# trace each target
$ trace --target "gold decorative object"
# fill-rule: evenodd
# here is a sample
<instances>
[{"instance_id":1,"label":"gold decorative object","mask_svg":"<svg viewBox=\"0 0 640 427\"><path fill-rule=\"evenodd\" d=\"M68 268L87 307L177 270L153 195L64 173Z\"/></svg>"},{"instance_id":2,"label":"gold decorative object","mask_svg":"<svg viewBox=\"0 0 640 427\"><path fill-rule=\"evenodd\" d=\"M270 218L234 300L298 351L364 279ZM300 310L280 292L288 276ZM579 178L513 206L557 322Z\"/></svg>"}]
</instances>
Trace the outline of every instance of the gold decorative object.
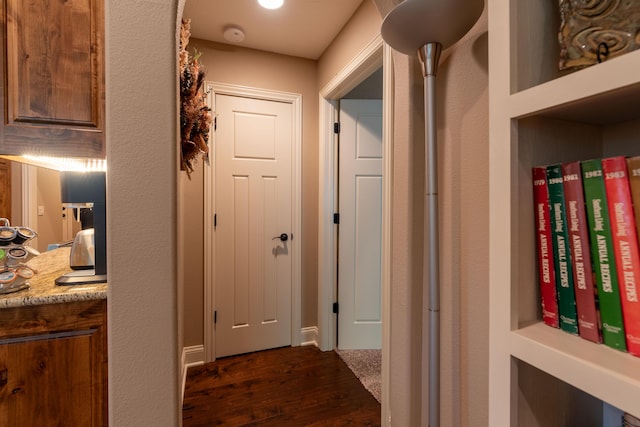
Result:
<instances>
[{"instance_id":1,"label":"gold decorative object","mask_svg":"<svg viewBox=\"0 0 640 427\"><path fill-rule=\"evenodd\" d=\"M560 45L560 57L559 66L560 70L574 69L592 65L637 49L640 45L640 2L627 0L559 0L561 23L558 36Z\"/></svg>"},{"instance_id":2,"label":"gold decorative object","mask_svg":"<svg viewBox=\"0 0 640 427\"><path fill-rule=\"evenodd\" d=\"M179 61L180 73L180 115L181 137L180 145L181 161L181 169L186 171L189 178L191 173L194 169L194 164L199 155L208 162L208 142L209 132L212 121L211 110L206 104L206 95L201 89L205 74L199 62L200 54L196 50L191 56L187 50L190 36L190 19L183 20L181 25Z\"/></svg>"}]
</instances>

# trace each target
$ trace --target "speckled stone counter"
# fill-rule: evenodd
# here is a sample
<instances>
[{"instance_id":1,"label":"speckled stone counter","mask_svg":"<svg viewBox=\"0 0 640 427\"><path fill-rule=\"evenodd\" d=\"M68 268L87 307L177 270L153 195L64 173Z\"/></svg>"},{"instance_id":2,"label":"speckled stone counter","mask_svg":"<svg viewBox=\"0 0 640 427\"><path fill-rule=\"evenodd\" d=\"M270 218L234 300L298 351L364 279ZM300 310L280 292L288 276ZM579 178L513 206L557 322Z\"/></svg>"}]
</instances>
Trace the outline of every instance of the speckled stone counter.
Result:
<instances>
[{"instance_id":1,"label":"speckled stone counter","mask_svg":"<svg viewBox=\"0 0 640 427\"><path fill-rule=\"evenodd\" d=\"M56 278L68 272L72 271L69 266L70 247L44 252L30 260L27 264L37 271L33 278L29 279L30 288L10 294L0 294L0 308L42 305L46 304L103 299L107 299L107 284L59 286L54 283Z\"/></svg>"}]
</instances>

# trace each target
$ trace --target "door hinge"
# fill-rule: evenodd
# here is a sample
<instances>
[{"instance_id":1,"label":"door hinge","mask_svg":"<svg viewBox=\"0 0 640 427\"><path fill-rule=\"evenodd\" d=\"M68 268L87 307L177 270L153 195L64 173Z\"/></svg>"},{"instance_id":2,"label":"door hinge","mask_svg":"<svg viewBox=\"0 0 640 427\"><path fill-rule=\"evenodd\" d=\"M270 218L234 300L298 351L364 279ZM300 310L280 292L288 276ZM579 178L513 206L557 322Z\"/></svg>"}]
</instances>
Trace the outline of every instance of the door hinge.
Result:
<instances>
[{"instance_id":1,"label":"door hinge","mask_svg":"<svg viewBox=\"0 0 640 427\"><path fill-rule=\"evenodd\" d=\"M214 314L213 319L215 325L217 322L217 311L214 310Z\"/></svg>"},{"instance_id":2,"label":"door hinge","mask_svg":"<svg viewBox=\"0 0 640 427\"><path fill-rule=\"evenodd\" d=\"M335 134L339 134L340 132L340 124L339 122L335 122L334 125L334 132Z\"/></svg>"},{"instance_id":3,"label":"door hinge","mask_svg":"<svg viewBox=\"0 0 640 427\"><path fill-rule=\"evenodd\" d=\"M339 303L337 302L335 302L333 303L332 312L335 314L339 314Z\"/></svg>"},{"instance_id":4,"label":"door hinge","mask_svg":"<svg viewBox=\"0 0 640 427\"><path fill-rule=\"evenodd\" d=\"M340 214L338 213L334 213L333 216L333 224L339 225L340 223Z\"/></svg>"}]
</instances>

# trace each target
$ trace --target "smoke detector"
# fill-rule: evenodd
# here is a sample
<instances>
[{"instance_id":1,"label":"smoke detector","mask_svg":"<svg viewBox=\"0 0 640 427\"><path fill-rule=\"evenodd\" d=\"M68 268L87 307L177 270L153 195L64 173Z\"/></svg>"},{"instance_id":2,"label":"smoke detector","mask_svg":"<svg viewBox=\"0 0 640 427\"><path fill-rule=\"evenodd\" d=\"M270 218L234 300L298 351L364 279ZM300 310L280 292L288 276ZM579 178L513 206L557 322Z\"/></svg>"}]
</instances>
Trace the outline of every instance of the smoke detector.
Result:
<instances>
[{"instance_id":1,"label":"smoke detector","mask_svg":"<svg viewBox=\"0 0 640 427\"><path fill-rule=\"evenodd\" d=\"M243 41L245 37L244 31L240 28L236 26L229 26L224 29L223 35L225 40L229 42L235 43L239 43Z\"/></svg>"}]
</instances>

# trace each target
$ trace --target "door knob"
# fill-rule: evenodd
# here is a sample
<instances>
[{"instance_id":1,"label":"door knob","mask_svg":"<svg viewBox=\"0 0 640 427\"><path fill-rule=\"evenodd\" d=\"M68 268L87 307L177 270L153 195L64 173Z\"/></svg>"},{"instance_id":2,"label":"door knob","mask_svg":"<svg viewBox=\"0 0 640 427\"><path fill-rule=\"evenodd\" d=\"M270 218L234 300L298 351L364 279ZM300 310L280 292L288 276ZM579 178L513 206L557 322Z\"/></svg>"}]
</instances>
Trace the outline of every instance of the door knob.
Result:
<instances>
[{"instance_id":1,"label":"door knob","mask_svg":"<svg viewBox=\"0 0 640 427\"><path fill-rule=\"evenodd\" d=\"M282 242L286 242L288 239L288 234L284 233L283 233L280 235L272 238L272 240L280 239Z\"/></svg>"}]
</instances>

